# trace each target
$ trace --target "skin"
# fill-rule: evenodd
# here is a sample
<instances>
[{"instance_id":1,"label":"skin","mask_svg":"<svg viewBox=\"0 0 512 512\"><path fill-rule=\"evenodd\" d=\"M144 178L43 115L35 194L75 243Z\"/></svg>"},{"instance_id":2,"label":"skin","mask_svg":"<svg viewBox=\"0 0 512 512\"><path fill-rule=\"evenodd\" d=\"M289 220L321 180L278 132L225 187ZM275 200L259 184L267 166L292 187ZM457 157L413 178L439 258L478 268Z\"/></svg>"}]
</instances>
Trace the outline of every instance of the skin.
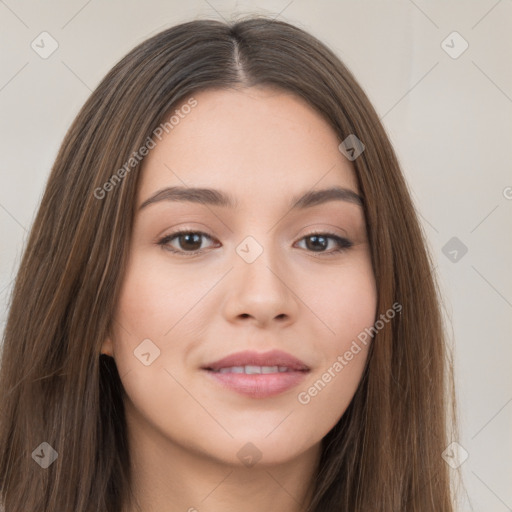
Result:
<instances>
[{"instance_id":1,"label":"skin","mask_svg":"<svg viewBox=\"0 0 512 512\"><path fill-rule=\"evenodd\" d=\"M325 120L301 99L290 94L266 88L252 88L233 91L204 91L194 96L199 104L152 149L144 161L128 264L115 317L113 336L103 342L102 351L115 359L126 393L125 401L136 498L145 512L204 511L302 511L311 498L308 488L318 466L321 440L336 424L348 406L360 381L369 346L364 347L308 404L301 404L297 396L316 382L351 345L361 331L374 325L377 296L362 206L351 202L334 200L300 211L289 210L292 196L337 185L359 192L351 162L337 149L340 141ZM244 349L263 352L276 348L294 354L311 368L305 380L296 387L271 398L251 398L222 387L203 373L200 366ZM139 211L138 207L157 191L168 186L209 187L229 193L239 202L237 209L186 202L157 201ZM186 256L194 244L178 236L165 247L157 243L165 236L184 228L192 232L203 231L213 238L199 238L200 255ZM264 250L254 262L248 264L236 251L237 246L250 234ZM339 245L329 237L318 249L307 235L314 231L334 234L350 240L353 246L338 253L331 253ZM133 352L147 338L159 348L160 356L146 367ZM262 458L252 467L245 466L236 454L250 441Z\"/></svg>"}]
</instances>

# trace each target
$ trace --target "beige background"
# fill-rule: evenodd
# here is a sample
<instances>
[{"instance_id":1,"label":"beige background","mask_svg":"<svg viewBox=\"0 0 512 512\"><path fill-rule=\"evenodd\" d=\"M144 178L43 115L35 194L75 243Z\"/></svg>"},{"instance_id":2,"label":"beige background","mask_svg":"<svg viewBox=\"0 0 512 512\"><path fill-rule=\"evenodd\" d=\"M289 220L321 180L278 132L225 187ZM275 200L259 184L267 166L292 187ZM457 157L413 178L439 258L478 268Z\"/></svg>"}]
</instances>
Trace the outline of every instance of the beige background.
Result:
<instances>
[{"instance_id":1,"label":"beige background","mask_svg":"<svg viewBox=\"0 0 512 512\"><path fill-rule=\"evenodd\" d=\"M138 43L169 26L198 17L229 18L235 13L264 12L304 27L329 45L355 74L376 107L393 142L421 216L435 258L446 301L446 313L453 326L462 436L458 441L470 455L462 467L469 496L461 504L460 511L504 512L512 509L512 381L511 375L512 291L512 175L510 151L512 140L512 1L340 1L274 0L254 2L203 0L180 2L176 0L128 1L73 0L69 2L0 0L0 155L0 330L4 327L12 281L50 169L65 132L84 101L114 63ZM59 43L56 51L45 60L30 46L44 30ZM450 246L442 248L454 236L469 249L458 261L450 261ZM470 45L460 56L451 58L463 48L464 40Z\"/></svg>"}]
</instances>

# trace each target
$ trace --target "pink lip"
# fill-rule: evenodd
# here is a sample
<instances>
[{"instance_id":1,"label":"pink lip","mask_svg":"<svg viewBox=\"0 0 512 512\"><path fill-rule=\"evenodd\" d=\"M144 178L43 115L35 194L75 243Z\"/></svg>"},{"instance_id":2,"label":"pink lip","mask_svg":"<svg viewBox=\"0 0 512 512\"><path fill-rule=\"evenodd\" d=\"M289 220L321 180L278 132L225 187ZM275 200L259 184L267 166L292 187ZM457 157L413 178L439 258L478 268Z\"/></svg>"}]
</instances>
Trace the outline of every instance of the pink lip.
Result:
<instances>
[{"instance_id":1,"label":"pink lip","mask_svg":"<svg viewBox=\"0 0 512 512\"><path fill-rule=\"evenodd\" d=\"M260 366L280 366L287 367L292 370L299 371L306 371L310 369L306 364L297 358L285 352L278 350L271 350L271 351L260 353L253 351L244 351L233 354L211 363L206 364L201 368L209 370L217 370L228 367L251 365Z\"/></svg>"},{"instance_id":2,"label":"pink lip","mask_svg":"<svg viewBox=\"0 0 512 512\"><path fill-rule=\"evenodd\" d=\"M306 376L310 369L305 363L291 355L278 350L262 353L247 351L237 353L201 367L210 377L225 387L238 393L254 398L264 398L277 395L299 384ZM222 368L247 365L287 367L290 371L267 374L223 373L214 372Z\"/></svg>"}]
</instances>

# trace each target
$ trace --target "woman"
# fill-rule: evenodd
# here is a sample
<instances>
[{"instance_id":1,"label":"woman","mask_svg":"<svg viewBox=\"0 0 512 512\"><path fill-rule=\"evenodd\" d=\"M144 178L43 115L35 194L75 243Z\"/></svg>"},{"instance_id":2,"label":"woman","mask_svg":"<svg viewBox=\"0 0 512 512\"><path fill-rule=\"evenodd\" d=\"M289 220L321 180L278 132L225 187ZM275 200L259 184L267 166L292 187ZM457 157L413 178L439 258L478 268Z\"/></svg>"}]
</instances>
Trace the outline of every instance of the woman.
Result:
<instances>
[{"instance_id":1,"label":"woman","mask_svg":"<svg viewBox=\"0 0 512 512\"><path fill-rule=\"evenodd\" d=\"M165 30L135 48L110 71L82 108L66 136L56 160L18 272L4 338L0 385L0 489L4 510L126 512L191 510L368 511L453 511L448 468L440 455L449 443L445 425L453 395L438 296L425 241L394 151L370 102L347 68L319 41L291 24L253 17L230 25L210 20L193 21Z\"/></svg>"}]
</instances>

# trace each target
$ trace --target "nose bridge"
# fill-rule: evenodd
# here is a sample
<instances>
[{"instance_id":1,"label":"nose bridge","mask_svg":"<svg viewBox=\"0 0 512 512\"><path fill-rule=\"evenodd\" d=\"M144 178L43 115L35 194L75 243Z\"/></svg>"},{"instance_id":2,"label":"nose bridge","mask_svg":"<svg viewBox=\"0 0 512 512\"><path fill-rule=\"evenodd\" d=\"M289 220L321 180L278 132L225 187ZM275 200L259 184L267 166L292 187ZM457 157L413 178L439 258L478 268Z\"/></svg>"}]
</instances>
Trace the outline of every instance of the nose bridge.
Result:
<instances>
[{"instance_id":1,"label":"nose bridge","mask_svg":"<svg viewBox=\"0 0 512 512\"><path fill-rule=\"evenodd\" d=\"M261 292L269 296L283 295L283 284L282 280L284 276L279 279L280 268L283 266L279 264L280 255L271 240L273 234L268 234L264 236L258 235L258 239L251 235L247 236L236 248L237 257L235 261L236 274L241 281L240 285L244 286L248 285L252 291L253 295L257 292Z\"/></svg>"},{"instance_id":2,"label":"nose bridge","mask_svg":"<svg viewBox=\"0 0 512 512\"><path fill-rule=\"evenodd\" d=\"M227 312L231 317L250 316L261 322L268 322L275 318L291 318L295 316L297 308L296 300L288 282L291 276L285 269L279 250L271 240L272 232L265 235L248 236L238 244L234 258L234 270L231 274L230 290Z\"/></svg>"}]
</instances>

